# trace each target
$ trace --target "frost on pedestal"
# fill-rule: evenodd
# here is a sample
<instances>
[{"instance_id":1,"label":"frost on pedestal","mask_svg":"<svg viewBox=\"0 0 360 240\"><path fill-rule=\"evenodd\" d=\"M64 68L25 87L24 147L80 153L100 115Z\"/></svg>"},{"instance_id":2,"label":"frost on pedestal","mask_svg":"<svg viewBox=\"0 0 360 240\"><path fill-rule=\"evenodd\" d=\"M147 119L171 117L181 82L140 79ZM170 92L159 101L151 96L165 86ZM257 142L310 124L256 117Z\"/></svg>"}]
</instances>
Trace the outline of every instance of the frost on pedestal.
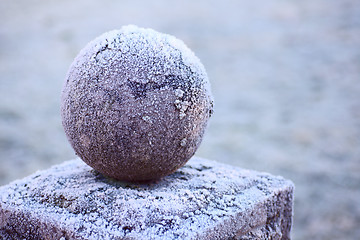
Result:
<instances>
[{"instance_id":1,"label":"frost on pedestal","mask_svg":"<svg viewBox=\"0 0 360 240\"><path fill-rule=\"evenodd\" d=\"M138 184L115 181L105 177L89 167L79 159L68 161L44 171L38 172L22 180L18 180L0 188L0 236L5 239L199 239L290 239L293 197L293 183L282 178L263 173L241 169L207 160L193 157L189 163L174 173L156 182L145 184Z\"/></svg>"}]
</instances>

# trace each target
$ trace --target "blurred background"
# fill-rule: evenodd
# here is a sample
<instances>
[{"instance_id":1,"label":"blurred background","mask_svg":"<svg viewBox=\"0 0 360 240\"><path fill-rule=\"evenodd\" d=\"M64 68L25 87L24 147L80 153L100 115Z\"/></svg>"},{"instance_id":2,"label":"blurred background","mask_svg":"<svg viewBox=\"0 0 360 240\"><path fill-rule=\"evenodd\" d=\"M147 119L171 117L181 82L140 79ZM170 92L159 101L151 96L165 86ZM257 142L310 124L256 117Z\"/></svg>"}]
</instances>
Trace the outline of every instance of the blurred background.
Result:
<instances>
[{"instance_id":1,"label":"blurred background","mask_svg":"<svg viewBox=\"0 0 360 240\"><path fill-rule=\"evenodd\" d=\"M197 155L230 164L283 176L294 181L296 188L293 234L293 239L360 239L360 3L356 0L285 0L165 1L123 1L107 0L101 1L77 0L0 0L0 185L4 184L50 166L75 157L62 129L59 110L61 89L67 70L73 59L85 44L102 33L129 24L134 24L174 35L185 42L201 60L208 72L215 101L215 111L206 135Z\"/></svg>"}]
</instances>

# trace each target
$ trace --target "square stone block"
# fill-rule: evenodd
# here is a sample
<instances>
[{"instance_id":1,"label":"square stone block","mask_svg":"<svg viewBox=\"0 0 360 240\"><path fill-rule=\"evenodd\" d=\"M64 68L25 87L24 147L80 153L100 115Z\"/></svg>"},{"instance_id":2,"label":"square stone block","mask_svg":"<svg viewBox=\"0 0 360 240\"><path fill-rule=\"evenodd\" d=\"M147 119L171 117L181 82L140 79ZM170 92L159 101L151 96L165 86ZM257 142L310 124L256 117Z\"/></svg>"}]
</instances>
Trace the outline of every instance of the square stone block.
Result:
<instances>
[{"instance_id":1,"label":"square stone block","mask_svg":"<svg viewBox=\"0 0 360 240\"><path fill-rule=\"evenodd\" d=\"M149 183L129 183L116 181L105 177L88 166L79 159L68 161L44 171L40 171L23 179L15 181L0 188L0 236L5 239L146 239L289 239L292 221L293 194L294 186L292 182L279 176L239 168L199 158L193 157L187 164L176 172L158 181Z\"/></svg>"}]
</instances>

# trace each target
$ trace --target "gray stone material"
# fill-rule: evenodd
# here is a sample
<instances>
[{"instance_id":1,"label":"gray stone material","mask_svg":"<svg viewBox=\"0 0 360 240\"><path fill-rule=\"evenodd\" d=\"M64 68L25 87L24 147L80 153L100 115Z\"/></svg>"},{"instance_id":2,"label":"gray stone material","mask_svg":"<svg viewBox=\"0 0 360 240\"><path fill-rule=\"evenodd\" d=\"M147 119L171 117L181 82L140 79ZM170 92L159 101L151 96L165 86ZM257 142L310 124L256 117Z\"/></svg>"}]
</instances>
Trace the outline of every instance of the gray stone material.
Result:
<instances>
[{"instance_id":1,"label":"gray stone material","mask_svg":"<svg viewBox=\"0 0 360 240\"><path fill-rule=\"evenodd\" d=\"M281 177L222 164L204 159L193 157L187 164L174 173L156 182L136 184L116 181L105 177L88 166L79 159L72 160L13 182L0 188L0 236L5 239L199 239L290 239L294 187L292 182Z\"/></svg>"},{"instance_id":2,"label":"gray stone material","mask_svg":"<svg viewBox=\"0 0 360 240\"><path fill-rule=\"evenodd\" d=\"M213 111L213 99L211 94L210 85L204 66L189 48L180 40L172 36L149 29L140 28L133 25L129 25L117 30L104 33L86 45L77 56L71 65L67 74L61 96L61 109L62 123L69 142L79 157L90 166L107 176L120 180L129 181L147 181L161 178L174 172L181 167L194 155L202 140L209 119Z\"/></svg>"}]
</instances>

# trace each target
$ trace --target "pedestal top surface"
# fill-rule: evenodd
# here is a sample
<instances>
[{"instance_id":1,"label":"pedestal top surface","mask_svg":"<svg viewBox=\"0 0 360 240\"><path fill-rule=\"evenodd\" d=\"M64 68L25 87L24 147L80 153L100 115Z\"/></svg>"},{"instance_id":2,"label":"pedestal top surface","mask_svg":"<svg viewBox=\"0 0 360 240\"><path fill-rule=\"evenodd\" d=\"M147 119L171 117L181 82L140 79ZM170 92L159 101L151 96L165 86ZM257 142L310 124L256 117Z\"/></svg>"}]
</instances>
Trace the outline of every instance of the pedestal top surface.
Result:
<instances>
[{"instance_id":1,"label":"pedestal top surface","mask_svg":"<svg viewBox=\"0 0 360 240\"><path fill-rule=\"evenodd\" d=\"M0 205L4 213L0 222L3 226L6 219L6 212L20 212L47 225L51 225L66 232L66 236L82 239L104 239L108 238L119 239L127 238L132 239L200 239L212 236L223 238L231 237L233 233L239 234L248 232L254 227L266 224L268 218L265 206L266 201L280 192L287 191L292 192L293 184L281 177L254 171L246 170L204 159L193 157L187 164L176 172L156 182L146 183L134 183L120 182L105 177L88 166L79 159L68 161L44 171L40 171L23 179L15 181L0 188Z\"/></svg>"}]
</instances>

